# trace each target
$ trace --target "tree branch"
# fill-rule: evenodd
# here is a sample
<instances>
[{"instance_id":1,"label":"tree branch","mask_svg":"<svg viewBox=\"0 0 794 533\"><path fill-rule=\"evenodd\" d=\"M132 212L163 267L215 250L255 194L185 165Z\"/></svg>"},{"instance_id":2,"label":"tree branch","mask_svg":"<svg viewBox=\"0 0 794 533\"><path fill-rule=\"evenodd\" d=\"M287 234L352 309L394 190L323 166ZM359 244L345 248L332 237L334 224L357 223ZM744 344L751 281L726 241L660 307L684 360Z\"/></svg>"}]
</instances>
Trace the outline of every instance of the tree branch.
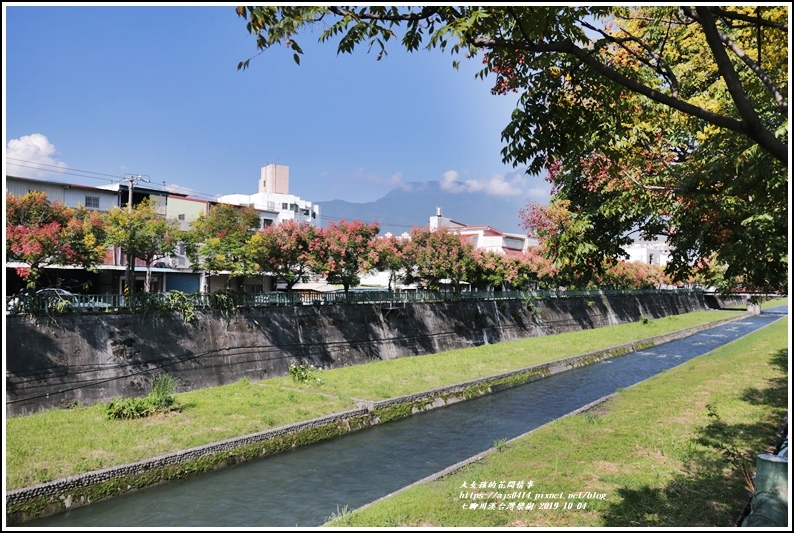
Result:
<instances>
[{"instance_id":1,"label":"tree branch","mask_svg":"<svg viewBox=\"0 0 794 533\"><path fill-rule=\"evenodd\" d=\"M764 127L753 106L746 94L742 86L738 76L722 44L711 9L705 6L700 6L695 8L708 43L713 54L720 73L724 80L741 117L744 128L748 135L782 162L788 165L788 148ZM683 8L686 12L690 8Z\"/></svg>"},{"instance_id":2,"label":"tree branch","mask_svg":"<svg viewBox=\"0 0 794 533\"><path fill-rule=\"evenodd\" d=\"M759 17L755 17L732 12L725 10L719 7L712 7L711 10L714 15L722 18L734 20L739 20L750 23L753 26L761 26L780 30L788 33L788 25L773 22Z\"/></svg>"},{"instance_id":3,"label":"tree branch","mask_svg":"<svg viewBox=\"0 0 794 533\"><path fill-rule=\"evenodd\" d=\"M523 50L532 53L545 53L554 52L568 54L578 58L596 72L631 91L647 97L652 100L717 126L745 135L766 150L782 163L788 165L788 149L786 144L764 129L754 112L755 122L749 121L740 113L744 120L740 121L727 116L718 114L673 97L651 88L633 79L602 63L588 51L577 46L570 40L542 43L519 42L506 40L498 40L480 37L473 40L474 45L481 48ZM727 62L727 55L718 42L719 47ZM749 103L745 96L744 102L745 108ZM719 36L714 36L719 42Z\"/></svg>"},{"instance_id":4,"label":"tree branch","mask_svg":"<svg viewBox=\"0 0 794 533\"><path fill-rule=\"evenodd\" d=\"M656 72L669 82L672 94L674 98L678 98L678 90L679 86L677 78L662 57L658 54L645 42L635 37L622 27L621 30L629 37L623 38L619 38L609 35L601 29L593 26L583 21L582 25L596 32L600 33L607 41L617 45L626 51L638 60ZM655 65L625 45L626 42L632 42L638 45L656 61Z\"/></svg>"},{"instance_id":5,"label":"tree branch","mask_svg":"<svg viewBox=\"0 0 794 533\"><path fill-rule=\"evenodd\" d=\"M358 20L367 20L392 22L417 21L426 20L440 12L437 7L426 6L419 12L412 12L396 15L383 15L371 12L365 13L356 13L340 7L329 6L328 8L331 13L341 17L350 16Z\"/></svg>"},{"instance_id":6,"label":"tree branch","mask_svg":"<svg viewBox=\"0 0 794 533\"><path fill-rule=\"evenodd\" d=\"M752 60L748 55L726 35L718 29L715 24L714 29L722 42L758 77L771 93L777 103L782 113L788 114L788 104L786 99L779 89L760 67L757 63ZM694 13L689 13L696 21L703 23Z\"/></svg>"}]
</instances>

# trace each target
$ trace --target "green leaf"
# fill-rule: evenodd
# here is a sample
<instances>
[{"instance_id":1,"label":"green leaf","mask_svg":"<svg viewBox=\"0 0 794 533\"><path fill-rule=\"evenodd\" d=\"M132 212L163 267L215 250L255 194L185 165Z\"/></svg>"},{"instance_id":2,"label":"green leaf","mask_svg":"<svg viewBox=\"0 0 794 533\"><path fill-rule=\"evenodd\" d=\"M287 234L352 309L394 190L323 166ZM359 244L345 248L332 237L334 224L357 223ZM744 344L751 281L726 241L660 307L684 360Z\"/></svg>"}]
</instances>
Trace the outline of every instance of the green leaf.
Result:
<instances>
[{"instance_id":1,"label":"green leaf","mask_svg":"<svg viewBox=\"0 0 794 533\"><path fill-rule=\"evenodd\" d=\"M293 53L293 58L296 63L296 64L300 65L300 58L299 54L295 53L294 55Z\"/></svg>"}]
</instances>

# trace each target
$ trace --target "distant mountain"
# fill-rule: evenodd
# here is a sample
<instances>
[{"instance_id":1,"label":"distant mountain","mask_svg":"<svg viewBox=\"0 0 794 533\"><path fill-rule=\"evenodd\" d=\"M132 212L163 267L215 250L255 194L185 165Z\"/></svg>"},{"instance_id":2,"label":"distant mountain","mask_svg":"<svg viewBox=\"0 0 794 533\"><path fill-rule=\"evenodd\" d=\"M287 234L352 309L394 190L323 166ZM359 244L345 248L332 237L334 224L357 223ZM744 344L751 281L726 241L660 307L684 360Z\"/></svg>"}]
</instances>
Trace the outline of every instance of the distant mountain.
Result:
<instances>
[{"instance_id":1,"label":"distant mountain","mask_svg":"<svg viewBox=\"0 0 794 533\"><path fill-rule=\"evenodd\" d=\"M353 203L342 200L320 201L320 212L323 223L357 219L366 222L379 222L381 229L380 234L390 232L398 236L416 226L422 227L427 225L430 217L435 215L437 206L441 208L443 216L468 226L487 225L505 233L524 233L519 224L519 212L526 204L527 198L522 196L493 196L480 193L452 193L441 189L438 181L408 183L402 187L391 191L377 201L364 203Z\"/></svg>"}]
</instances>

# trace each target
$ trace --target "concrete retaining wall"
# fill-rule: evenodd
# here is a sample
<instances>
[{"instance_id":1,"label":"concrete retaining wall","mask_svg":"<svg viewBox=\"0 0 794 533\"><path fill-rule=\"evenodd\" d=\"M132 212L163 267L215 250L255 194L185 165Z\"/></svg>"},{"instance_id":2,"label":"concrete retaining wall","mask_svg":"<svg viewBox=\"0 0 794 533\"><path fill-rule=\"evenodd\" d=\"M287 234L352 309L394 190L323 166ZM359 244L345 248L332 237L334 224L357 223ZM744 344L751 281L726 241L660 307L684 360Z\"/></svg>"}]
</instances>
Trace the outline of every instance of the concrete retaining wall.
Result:
<instances>
[{"instance_id":1,"label":"concrete retaining wall","mask_svg":"<svg viewBox=\"0 0 794 533\"><path fill-rule=\"evenodd\" d=\"M451 349L637 321L642 317L657 318L709 308L702 295L690 293L631 296L605 296L586 298L556 298L526 302L518 300L409 304L399 308L381 304L280 307L243 310L226 317L216 313L198 313L197 319L185 325L179 315L163 318L126 314L66 315L55 317L7 316L6 355L6 415L15 416L53 408L149 394L152 376L166 372L179 380L178 392L232 383L244 377L255 380L288 374L290 364L308 363L326 369L378 360L433 353Z\"/></svg>"}]
</instances>

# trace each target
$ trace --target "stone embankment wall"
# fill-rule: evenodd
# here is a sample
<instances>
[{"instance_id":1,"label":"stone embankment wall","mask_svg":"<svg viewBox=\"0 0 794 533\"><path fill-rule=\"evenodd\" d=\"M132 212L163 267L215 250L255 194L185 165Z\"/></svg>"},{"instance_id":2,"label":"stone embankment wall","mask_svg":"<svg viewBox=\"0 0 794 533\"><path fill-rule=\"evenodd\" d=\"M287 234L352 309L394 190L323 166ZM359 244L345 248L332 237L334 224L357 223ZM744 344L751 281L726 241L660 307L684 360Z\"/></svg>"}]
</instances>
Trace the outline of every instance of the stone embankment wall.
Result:
<instances>
[{"instance_id":1,"label":"stone embankment wall","mask_svg":"<svg viewBox=\"0 0 794 533\"><path fill-rule=\"evenodd\" d=\"M529 301L511 300L406 304L402 306L379 304L279 307L242 310L225 317L219 313L198 313L197 319L185 324L179 314L167 318L128 314L65 315L54 317L8 316L6 323L6 416L24 415L50 408L107 401L117 397L142 396L149 392L152 377L165 372L179 380L179 392L227 384L245 377L255 380L288 374L290 364L312 364L325 369L491 343L637 321L642 317L655 318L723 306L723 302L693 293L628 296L600 296L585 298L555 298Z\"/></svg>"}]
</instances>

